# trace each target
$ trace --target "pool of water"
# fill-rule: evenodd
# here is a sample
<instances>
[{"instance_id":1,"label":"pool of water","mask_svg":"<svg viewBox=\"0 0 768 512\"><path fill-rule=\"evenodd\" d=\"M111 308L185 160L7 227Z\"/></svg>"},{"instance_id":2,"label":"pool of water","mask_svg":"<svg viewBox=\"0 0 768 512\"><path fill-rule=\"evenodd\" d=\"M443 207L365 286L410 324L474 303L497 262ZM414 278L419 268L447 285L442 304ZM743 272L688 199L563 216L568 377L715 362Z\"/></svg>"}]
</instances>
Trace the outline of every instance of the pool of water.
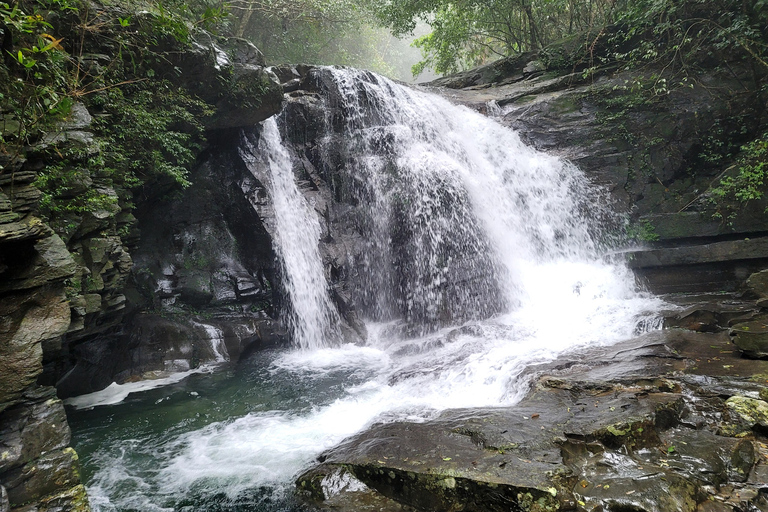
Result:
<instances>
[{"instance_id":1,"label":"pool of water","mask_svg":"<svg viewBox=\"0 0 768 512\"><path fill-rule=\"evenodd\" d=\"M655 325L652 320L661 303L654 298L635 293L627 284L626 276L606 265L559 264L555 270L528 273L535 291L529 301L509 315L440 331L420 338L398 339L396 325L369 324L369 338L365 346L347 345L309 350L289 349L262 351L235 365L218 367L215 372L194 374L167 386L128 395L121 403L69 410L75 445L83 464L83 476L95 511L279 511L301 510L293 495L295 477L311 466L320 453L378 421L423 421L449 408L513 405L530 389L526 370L583 347L605 345L631 337L639 326Z\"/></svg>"}]
</instances>

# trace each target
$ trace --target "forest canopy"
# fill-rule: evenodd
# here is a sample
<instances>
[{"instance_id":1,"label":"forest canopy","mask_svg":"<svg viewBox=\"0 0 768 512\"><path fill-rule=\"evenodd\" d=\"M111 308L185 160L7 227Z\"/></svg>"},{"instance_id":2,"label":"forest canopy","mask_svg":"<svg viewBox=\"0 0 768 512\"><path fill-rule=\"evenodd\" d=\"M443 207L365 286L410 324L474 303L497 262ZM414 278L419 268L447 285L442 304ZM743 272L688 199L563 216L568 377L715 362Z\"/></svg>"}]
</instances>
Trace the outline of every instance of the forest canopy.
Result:
<instances>
[{"instance_id":1,"label":"forest canopy","mask_svg":"<svg viewBox=\"0 0 768 512\"><path fill-rule=\"evenodd\" d=\"M649 61L665 53L662 47L655 52L649 45L662 45L680 55L712 42L717 48L737 47L764 61L768 11L768 0L195 0L191 1L167 0L170 8L191 12L194 19L215 19L224 32L251 40L262 49L271 63L294 62L349 65L368 68L405 80L411 70L415 76L429 70L444 74L466 69L504 57L540 49L569 38L586 47L609 44L617 48L614 55L620 59ZM408 50L409 44L419 50L420 57ZM417 62L411 69L404 62Z\"/></svg>"}]
</instances>

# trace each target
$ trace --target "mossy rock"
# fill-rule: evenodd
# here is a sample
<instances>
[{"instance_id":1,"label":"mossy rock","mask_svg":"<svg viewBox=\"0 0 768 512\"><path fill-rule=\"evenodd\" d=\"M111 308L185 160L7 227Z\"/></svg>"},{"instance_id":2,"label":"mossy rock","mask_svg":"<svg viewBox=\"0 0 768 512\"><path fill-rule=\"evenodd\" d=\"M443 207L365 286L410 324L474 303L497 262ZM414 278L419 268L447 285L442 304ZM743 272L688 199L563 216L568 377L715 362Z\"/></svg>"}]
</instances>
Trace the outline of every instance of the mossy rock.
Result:
<instances>
[{"instance_id":1,"label":"mossy rock","mask_svg":"<svg viewBox=\"0 0 768 512\"><path fill-rule=\"evenodd\" d=\"M730 420L725 422L721 427L720 434L736 437L747 434L751 430L757 428L768 428L768 402L751 398L740 396L733 396L727 400L725 404Z\"/></svg>"}]
</instances>

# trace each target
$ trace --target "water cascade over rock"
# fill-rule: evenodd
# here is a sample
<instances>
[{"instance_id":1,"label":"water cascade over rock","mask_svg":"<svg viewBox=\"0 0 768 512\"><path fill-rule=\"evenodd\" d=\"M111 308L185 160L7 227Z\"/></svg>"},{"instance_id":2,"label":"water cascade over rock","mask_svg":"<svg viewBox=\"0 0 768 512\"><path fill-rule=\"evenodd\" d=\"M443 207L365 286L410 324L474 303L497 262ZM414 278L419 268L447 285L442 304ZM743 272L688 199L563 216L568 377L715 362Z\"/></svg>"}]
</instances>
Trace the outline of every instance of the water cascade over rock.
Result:
<instances>
[{"instance_id":1,"label":"water cascade over rock","mask_svg":"<svg viewBox=\"0 0 768 512\"><path fill-rule=\"evenodd\" d=\"M290 510L293 481L321 453L373 424L400 421L423 422L453 408L513 406L529 391L533 369L577 348L610 346L653 324L659 302L636 292L630 273L601 259L601 223L610 216L602 191L591 187L576 166L526 147L513 132L480 115L422 91L404 87L371 73L345 69L314 68L302 79L301 90L293 92L282 115L242 133L239 154L249 173L241 186L275 245L284 319L299 349L262 351L243 362L233 378L191 377L181 390L146 392L147 410L119 409L108 433L90 429L78 448L92 476L88 487L98 510ZM99 409L79 413L74 426L98 424ZM173 408L174 414L135 424L155 407Z\"/></svg>"},{"instance_id":2,"label":"water cascade over rock","mask_svg":"<svg viewBox=\"0 0 768 512\"><path fill-rule=\"evenodd\" d=\"M266 177L275 207L274 236L281 263L284 285L293 308L289 316L299 346L320 346L307 340L321 335L333 341L334 312L321 281L320 263L314 240L345 254L343 263L325 274L345 274L352 301L362 316L376 322L402 321L405 331L416 336L440 327L494 316L520 304L527 291L522 282L527 265L562 260L587 260L596 257L596 233L603 218L609 216L601 190L589 190L585 178L574 166L526 147L516 134L464 108L455 107L443 99L396 84L372 73L343 69L323 68L314 70L307 79L309 87L323 94L322 102L292 101L279 120L292 152L282 147L273 121L265 122L258 146L246 139L243 155L257 176ZM312 183L312 174L333 197L317 200L319 194L309 193L302 199L293 179ZM317 131L308 143L306 129ZM323 219L322 234L316 219ZM263 161L260 171L258 152Z\"/></svg>"}]
</instances>

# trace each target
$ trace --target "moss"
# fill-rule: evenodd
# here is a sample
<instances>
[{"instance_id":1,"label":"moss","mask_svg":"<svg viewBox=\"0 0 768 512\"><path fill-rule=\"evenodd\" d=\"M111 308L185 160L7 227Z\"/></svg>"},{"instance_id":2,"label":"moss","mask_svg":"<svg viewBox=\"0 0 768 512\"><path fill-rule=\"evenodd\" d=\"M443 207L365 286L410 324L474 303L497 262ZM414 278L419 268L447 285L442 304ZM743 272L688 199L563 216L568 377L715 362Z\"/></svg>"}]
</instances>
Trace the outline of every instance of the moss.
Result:
<instances>
[{"instance_id":1,"label":"moss","mask_svg":"<svg viewBox=\"0 0 768 512\"><path fill-rule=\"evenodd\" d=\"M726 402L726 406L731 414L742 423L751 427L758 425L764 427L768 427L768 403L764 401L740 396L736 396L729 398Z\"/></svg>"}]
</instances>

